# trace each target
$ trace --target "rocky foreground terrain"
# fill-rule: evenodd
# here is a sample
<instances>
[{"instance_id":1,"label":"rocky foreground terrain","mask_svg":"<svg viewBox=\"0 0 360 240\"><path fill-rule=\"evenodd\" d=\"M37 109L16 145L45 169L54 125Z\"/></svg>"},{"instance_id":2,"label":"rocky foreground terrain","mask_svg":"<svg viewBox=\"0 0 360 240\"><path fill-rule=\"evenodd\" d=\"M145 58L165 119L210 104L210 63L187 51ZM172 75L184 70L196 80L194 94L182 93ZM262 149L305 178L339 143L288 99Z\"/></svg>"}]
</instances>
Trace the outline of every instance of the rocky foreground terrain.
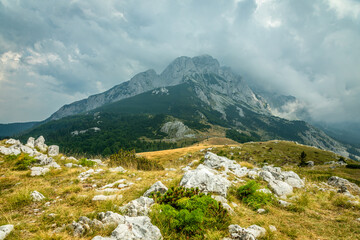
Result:
<instances>
[{"instance_id":1,"label":"rocky foreground terrain","mask_svg":"<svg viewBox=\"0 0 360 240\"><path fill-rule=\"evenodd\" d=\"M281 141L222 145L209 141L186 148L137 154L137 158L143 161L157 162L156 169L142 169L140 165L130 167L113 164L115 158L105 159L88 159L60 154L58 145L46 146L43 136L36 139L30 137L25 145L14 139L0 141L0 239L91 239L95 240L136 239L254 239L360 239L360 175L358 169L347 168L346 165L355 163L348 159L344 159L333 153L291 142ZM305 153L306 166L298 167L301 152ZM210 215L212 211L217 214Z\"/></svg>"}]
</instances>

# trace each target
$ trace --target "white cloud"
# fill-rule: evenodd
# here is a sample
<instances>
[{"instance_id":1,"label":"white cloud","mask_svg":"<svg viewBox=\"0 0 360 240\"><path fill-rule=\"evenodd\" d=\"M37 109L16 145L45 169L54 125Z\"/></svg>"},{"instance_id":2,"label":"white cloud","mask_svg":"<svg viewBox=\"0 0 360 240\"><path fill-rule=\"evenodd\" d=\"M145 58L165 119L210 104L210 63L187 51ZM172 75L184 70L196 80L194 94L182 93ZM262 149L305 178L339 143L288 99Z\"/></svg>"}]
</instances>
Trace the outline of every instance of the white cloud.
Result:
<instances>
[{"instance_id":1,"label":"white cloud","mask_svg":"<svg viewBox=\"0 0 360 240\"><path fill-rule=\"evenodd\" d=\"M360 15L360 2L352 0L327 0L328 3L330 8L336 12L338 18L342 18L349 17L354 19L358 19Z\"/></svg>"}]
</instances>

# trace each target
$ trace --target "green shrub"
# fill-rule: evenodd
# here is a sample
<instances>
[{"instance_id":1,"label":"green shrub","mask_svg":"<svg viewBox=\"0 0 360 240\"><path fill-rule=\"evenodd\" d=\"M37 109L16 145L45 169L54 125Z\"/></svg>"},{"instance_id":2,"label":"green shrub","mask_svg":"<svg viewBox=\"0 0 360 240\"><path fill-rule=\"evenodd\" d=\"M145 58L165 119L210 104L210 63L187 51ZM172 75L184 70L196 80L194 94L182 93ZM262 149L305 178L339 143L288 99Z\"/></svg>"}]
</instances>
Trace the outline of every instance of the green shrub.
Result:
<instances>
[{"instance_id":1,"label":"green shrub","mask_svg":"<svg viewBox=\"0 0 360 240\"><path fill-rule=\"evenodd\" d=\"M159 227L165 238L178 239L199 239L204 237L206 230L226 230L230 222L230 217L226 209L223 208L221 204L209 196L199 192L199 189L186 189L182 187L170 188L164 195L156 194L152 196L158 204L151 213L152 222Z\"/></svg>"},{"instance_id":2,"label":"green shrub","mask_svg":"<svg viewBox=\"0 0 360 240\"><path fill-rule=\"evenodd\" d=\"M346 168L355 169L360 169L360 164L348 164L347 163Z\"/></svg>"},{"instance_id":3,"label":"green shrub","mask_svg":"<svg viewBox=\"0 0 360 240\"><path fill-rule=\"evenodd\" d=\"M121 149L116 153L110 156L110 160L109 165L112 166L121 166L127 168L131 168L139 170L162 170L165 168L156 162L152 161L151 161L143 157L140 157L136 156L135 150L129 151Z\"/></svg>"},{"instance_id":4,"label":"green shrub","mask_svg":"<svg viewBox=\"0 0 360 240\"><path fill-rule=\"evenodd\" d=\"M92 161L85 158L83 158L79 160L79 164L86 167L93 167L96 163Z\"/></svg>"},{"instance_id":5,"label":"green shrub","mask_svg":"<svg viewBox=\"0 0 360 240\"><path fill-rule=\"evenodd\" d=\"M17 157L17 162L16 160L15 165L13 169L19 171L28 170L31 165L37 162L37 160L27 154L22 154Z\"/></svg>"},{"instance_id":6,"label":"green shrub","mask_svg":"<svg viewBox=\"0 0 360 240\"><path fill-rule=\"evenodd\" d=\"M272 202L273 198L272 194L265 193L263 192L257 191L260 187L260 185L255 181L250 181L246 184L238 188L236 194L239 199L254 210L256 210Z\"/></svg>"}]
</instances>

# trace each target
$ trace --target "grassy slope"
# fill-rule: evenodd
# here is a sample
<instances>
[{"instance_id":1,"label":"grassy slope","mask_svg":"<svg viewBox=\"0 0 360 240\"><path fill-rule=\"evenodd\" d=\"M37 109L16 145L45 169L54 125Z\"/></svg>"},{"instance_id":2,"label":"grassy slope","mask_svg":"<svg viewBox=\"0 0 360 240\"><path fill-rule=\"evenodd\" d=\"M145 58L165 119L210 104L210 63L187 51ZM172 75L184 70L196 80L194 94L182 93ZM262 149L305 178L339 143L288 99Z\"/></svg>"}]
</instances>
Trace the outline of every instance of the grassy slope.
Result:
<instances>
[{"instance_id":1,"label":"grassy slope","mask_svg":"<svg viewBox=\"0 0 360 240\"><path fill-rule=\"evenodd\" d=\"M84 215L94 218L97 212L110 210L117 211L113 204L120 205L138 197L150 186L160 179L166 186L173 186L178 184L183 174L180 167L195 160L200 160L203 156L199 149L213 147L213 152L232 158L248 166L256 165L261 166L264 161L293 170L308 180L306 189L295 190L294 196L299 196L307 200L305 211L301 212L290 211L276 206L267 207L268 213L260 215L253 211L230 194L228 200L237 204L234 208L237 214L233 216L232 223L247 227L253 224L257 224L266 228L270 225L275 225L279 231L267 235L265 239L358 239L360 235L360 223L354 220L360 217L360 208L349 208L339 207L335 204L338 200L338 194L318 191L309 184L327 180L328 176L335 175L346 178L353 182L359 183L360 177L360 171L355 169L348 169L341 167L332 170L327 166L318 166L300 169L294 166L298 161L298 157L303 150L307 153L307 160L311 160L318 164L329 161L337 160L337 156L332 153L290 142L274 141L259 143L236 144L230 140L222 139L211 139L187 148L169 150L140 154L150 159L158 161L166 167L174 167L178 171L138 171L130 169L127 173L113 173L106 171L91 177L84 183L80 183L77 179L79 173L85 171L78 168L57 170L53 170L45 176L37 177L29 177L29 171L12 171L13 162L5 162L0 154L0 225L10 223L15 225L15 230L7 239L90 239L97 234L109 235L113 228L104 229L100 232L90 233L82 238L73 237L68 231L53 233L56 228L64 224L68 224ZM121 192L122 198L117 200L98 203L91 202L91 198L97 193L90 185L96 183L99 187L123 178L135 183L130 189ZM29 198L29 193L34 190L42 192L51 204L47 208L43 202L33 203ZM225 233L213 231L208 234L208 239L221 239ZM67 162L56 159L61 166ZM51 213L57 214L54 218L47 216ZM34 213L34 209L40 209L40 213ZM218 145L217 143L230 145ZM143 179L137 181L139 177Z\"/></svg>"}]
</instances>

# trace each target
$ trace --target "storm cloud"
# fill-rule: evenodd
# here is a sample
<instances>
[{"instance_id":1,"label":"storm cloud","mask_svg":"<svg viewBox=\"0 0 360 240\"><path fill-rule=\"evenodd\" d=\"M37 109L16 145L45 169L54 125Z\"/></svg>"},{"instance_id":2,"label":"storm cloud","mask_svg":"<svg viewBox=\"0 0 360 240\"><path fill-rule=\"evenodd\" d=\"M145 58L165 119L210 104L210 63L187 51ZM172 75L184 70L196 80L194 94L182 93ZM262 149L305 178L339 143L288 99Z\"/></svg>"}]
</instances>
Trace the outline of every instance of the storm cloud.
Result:
<instances>
[{"instance_id":1,"label":"storm cloud","mask_svg":"<svg viewBox=\"0 0 360 240\"><path fill-rule=\"evenodd\" d=\"M188 0L170 1L163 0L145 1L98 1L84 0L60 1L0 0L0 123L45 119L61 106L108 89L115 85L128 80L136 73L152 68L160 73L175 57L208 54L218 59L221 64L229 66L251 85L288 95L293 95L299 100L301 107L305 106L314 120L333 122L349 121L360 122L360 0L305 0L301 1L281 0L214 0L192 1Z\"/></svg>"}]
</instances>

